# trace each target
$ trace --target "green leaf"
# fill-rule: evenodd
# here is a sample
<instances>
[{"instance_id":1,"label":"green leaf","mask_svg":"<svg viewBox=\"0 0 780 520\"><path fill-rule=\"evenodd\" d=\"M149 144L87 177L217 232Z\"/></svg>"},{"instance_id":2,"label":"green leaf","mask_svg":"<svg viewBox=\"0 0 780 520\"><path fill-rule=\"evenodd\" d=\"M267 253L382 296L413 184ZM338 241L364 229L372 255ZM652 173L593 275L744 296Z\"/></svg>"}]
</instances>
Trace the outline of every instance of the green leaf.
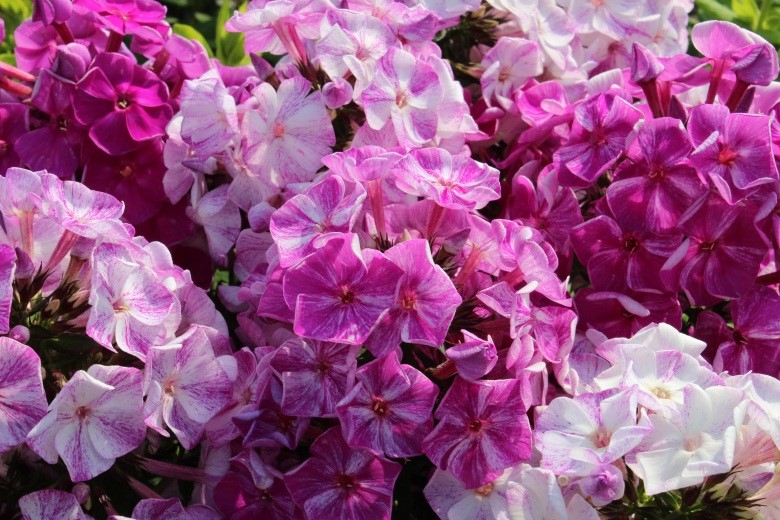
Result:
<instances>
[{"instance_id":1,"label":"green leaf","mask_svg":"<svg viewBox=\"0 0 780 520\"><path fill-rule=\"evenodd\" d=\"M756 0L731 0L731 7L735 14L740 18L750 22L750 27L747 28L755 27L759 14L759 8L755 1Z\"/></svg>"},{"instance_id":2,"label":"green leaf","mask_svg":"<svg viewBox=\"0 0 780 520\"><path fill-rule=\"evenodd\" d=\"M4 53L0 53L0 61L4 62L13 66L16 66L16 62L14 53L12 52L8 52Z\"/></svg>"},{"instance_id":3,"label":"green leaf","mask_svg":"<svg viewBox=\"0 0 780 520\"><path fill-rule=\"evenodd\" d=\"M702 20L707 20L716 19L728 21L732 21L737 18L737 14L731 9L717 0L696 0L697 9Z\"/></svg>"},{"instance_id":4,"label":"green leaf","mask_svg":"<svg viewBox=\"0 0 780 520\"><path fill-rule=\"evenodd\" d=\"M172 26L173 33L189 39L197 41L201 43L205 49L209 57L215 57L205 37L192 26L184 24L177 23Z\"/></svg>"},{"instance_id":5,"label":"green leaf","mask_svg":"<svg viewBox=\"0 0 780 520\"><path fill-rule=\"evenodd\" d=\"M225 30L225 23L229 20L233 13L230 0L223 0L216 21L216 56L225 65L233 66L249 64L250 60L244 49L244 33L230 33ZM246 7L246 1L239 7L239 11L245 11Z\"/></svg>"}]
</instances>

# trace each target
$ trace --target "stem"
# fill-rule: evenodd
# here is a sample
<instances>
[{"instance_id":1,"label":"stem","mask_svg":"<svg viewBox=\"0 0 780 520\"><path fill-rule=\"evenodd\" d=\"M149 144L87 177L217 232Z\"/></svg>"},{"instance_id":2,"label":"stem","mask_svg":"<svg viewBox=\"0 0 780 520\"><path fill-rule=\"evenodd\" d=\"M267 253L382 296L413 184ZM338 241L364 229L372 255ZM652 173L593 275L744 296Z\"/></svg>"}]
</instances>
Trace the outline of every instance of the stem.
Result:
<instances>
[{"instance_id":1,"label":"stem","mask_svg":"<svg viewBox=\"0 0 780 520\"><path fill-rule=\"evenodd\" d=\"M376 226L377 232L380 237L387 237L386 223L384 211L383 192L382 181L379 179L374 179L367 182L369 199Z\"/></svg>"},{"instance_id":2,"label":"stem","mask_svg":"<svg viewBox=\"0 0 780 520\"><path fill-rule=\"evenodd\" d=\"M429 217L426 232L428 238L433 239L441 223L443 217L444 209L441 205L436 204L433 209Z\"/></svg>"},{"instance_id":3,"label":"stem","mask_svg":"<svg viewBox=\"0 0 780 520\"><path fill-rule=\"evenodd\" d=\"M44 270L45 271L49 271L60 262L64 259L66 254L71 250L78 238L78 235L66 229L61 236Z\"/></svg>"},{"instance_id":4,"label":"stem","mask_svg":"<svg viewBox=\"0 0 780 520\"><path fill-rule=\"evenodd\" d=\"M31 83L35 83L36 79L35 76L9 64L0 61L0 73L10 78L13 78L24 82Z\"/></svg>"},{"instance_id":5,"label":"stem","mask_svg":"<svg viewBox=\"0 0 780 520\"><path fill-rule=\"evenodd\" d=\"M707 104L712 104L714 101L717 94L718 87L722 76L725 64L723 60L715 60L715 65L714 65L707 95L705 102Z\"/></svg>"},{"instance_id":6,"label":"stem","mask_svg":"<svg viewBox=\"0 0 780 520\"><path fill-rule=\"evenodd\" d=\"M640 85L645 95L646 99L654 117L658 118L663 116L663 115L659 98L657 84L656 80L650 80L652 81L642 82Z\"/></svg>"},{"instance_id":7,"label":"stem","mask_svg":"<svg viewBox=\"0 0 780 520\"><path fill-rule=\"evenodd\" d=\"M457 373L456 365L453 361L448 359L448 360L439 365L433 370L431 374L434 378L442 380L451 377Z\"/></svg>"},{"instance_id":8,"label":"stem","mask_svg":"<svg viewBox=\"0 0 780 520\"><path fill-rule=\"evenodd\" d=\"M20 84L13 81L4 75L0 74L0 89L10 93L21 98L29 98L32 93L32 88L25 85Z\"/></svg>"},{"instance_id":9,"label":"stem","mask_svg":"<svg viewBox=\"0 0 780 520\"><path fill-rule=\"evenodd\" d=\"M734 112L742 99L749 86L749 84L739 79L737 79L733 89L726 103L727 107L733 112Z\"/></svg>"},{"instance_id":10,"label":"stem","mask_svg":"<svg viewBox=\"0 0 780 520\"><path fill-rule=\"evenodd\" d=\"M152 72L159 76L162 71L168 62L171 55L167 50L163 49L155 57L155 59L151 68Z\"/></svg>"}]
</instances>

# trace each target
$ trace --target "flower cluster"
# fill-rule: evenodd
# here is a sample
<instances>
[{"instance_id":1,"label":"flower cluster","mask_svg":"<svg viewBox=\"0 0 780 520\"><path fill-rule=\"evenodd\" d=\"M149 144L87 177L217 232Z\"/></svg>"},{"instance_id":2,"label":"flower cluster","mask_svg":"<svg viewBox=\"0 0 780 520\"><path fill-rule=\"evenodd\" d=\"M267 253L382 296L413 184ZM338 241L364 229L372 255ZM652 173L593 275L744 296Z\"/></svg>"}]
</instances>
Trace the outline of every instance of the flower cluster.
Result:
<instances>
[{"instance_id":1,"label":"flower cluster","mask_svg":"<svg viewBox=\"0 0 780 520\"><path fill-rule=\"evenodd\" d=\"M698 23L690 35L699 57L683 54L690 2L506 0L339 1L253 0L225 23L226 31L241 34L252 65L229 67L209 57L202 44L174 34L155 0L36 0L34 15L15 30L17 67L0 64L0 351L0 513L32 519L131 518L136 520L248 518L381 519L419 514L449 519L588 519L665 515L677 506L714 518L780 515L780 293L780 214L778 54L758 36L727 22Z\"/></svg>"}]
</instances>

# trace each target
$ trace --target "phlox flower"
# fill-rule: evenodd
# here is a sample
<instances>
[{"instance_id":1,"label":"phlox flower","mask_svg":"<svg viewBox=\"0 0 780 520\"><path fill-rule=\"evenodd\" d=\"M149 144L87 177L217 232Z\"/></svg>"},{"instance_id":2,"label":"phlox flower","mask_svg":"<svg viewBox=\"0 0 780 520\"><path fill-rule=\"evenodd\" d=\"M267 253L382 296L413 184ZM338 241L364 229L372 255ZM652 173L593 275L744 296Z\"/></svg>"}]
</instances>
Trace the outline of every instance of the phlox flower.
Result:
<instances>
[{"instance_id":1,"label":"phlox flower","mask_svg":"<svg viewBox=\"0 0 780 520\"><path fill-rule=\"evenodd\" d=\"M637 402L638 392L632 388L620 391L610 390L592 394L581 394L573 398L561 397L554 399L541 413L535 422L535 445L542 454L541 467L553 471L556 475L577 476L588 476L597 467L614 462L637 446L653 430L644 415L637 421Z\"/></svg>"},{"instance_id":2,"label":"phlox flower","mask_svg":"<svg viewBox=\"0 0 780 520\"><path fill-rule=\"evenodd\" d=\"M77 482L88 480L108 470L117 458L133 450L141 444L146 432L141 413L142 405L142 373L138 369L115 366L92 365L87 372L81 370L76 372L50 404L48 413L27 435L27 445L49 464L55 464L60 457L64 461L72 481Z\"/></svg>"},{"instance_id":3,"label":"phlox flower","mask_svg":"<svg viewBox=\"0 0 780 520\"><path fill-rule=\"evenodd\" d=\"M87 328L87 334L108 349L113 350L113 341L122 350L144 360L150 348L166 339L169 333L169 321L178 319L180 311L178 301L168 288L150 268L139 264L134 261L125 247L106 243L99 246L93 254L92 282L89 300L91 306Z\"/></svg>"},{"instance_id":4,"label":"phlox flower","mask_svg":"<svg viewBox=\"0 0 780 520\"><path fill-rule=\"evenodd\" d=\"M360 250L356 235L347 234L333 239L324 246L287 271L283 281L284 299L289 307L295 310L294 331L302 337L351 344L360 344L364 342L377 323L394 304L397 298L397 286L404 271L384 255L374 250Z\"/></svg>"},{"instance_id":5,"label":"phlox flower","mask_svg":"<svg viewBox=\"0 0 780 520\"><path fill-rule=\"evenodd\" d=\"M386 257L397 266L404 270L398 283L396 298L388 313L382 317L364 344L375 355L380 356L393 351L402 342L424 345L435 348L442 344L458 307L463 301L448 275L434 263L428 241L421 239L412 239L393 246L385 252Z\"/></svg>"},{"instance_id":6,"label":"phlox flower","mask_svg":"<svg viewBox=\"0 0 780 520\"><path fill-rule=\"evenodd\" d=\"M517 470L516 466L505 470L498 478L484 485L474 488L468 488L456 477L449 471L437 469L431 477L424 490L425 496L435 513L442 519L458 519L483 520L508 519L507 491Z\"/></svg>"},{"instance_id":7,"label":"phlox flower","mask_svg":"<svg viewBox=\"0 0 780 520\"><path fill-rule=\"evenodd\" d=\"M91 68L79 82L73 97L73 111L75 119L79 124L89 127L89 136L97 146L112 155L122 154L137 148L139 142L164 135L167 122L171 119L173 112L168 102L168 90L165 84L152 72L142 68L126 57L117 53L101 53L94 60Z\"/></svg>"},{"instance_id":8,"label":"phlox flower","mask_svg":"<svg viewBox=\"0 0 780 520\"><path fill-rule=\"evenodd\" d=\"M274 354L271 360L271 365L281 378L283 390L281 409L286 415L304 417L330 417L335 415L337 404L353 386L358 348L357 346L294 338L284 342Z\"/></svg>"},{"instance_id":9,"label":"phlox flower","mask_svg":"<svg viewBox=\"0 0 780 520\"><path fill-rule=\"evenodd\" d=\"M463 378L470 381L474 381L481 378L490 372L496 365L498 361L498 357L495 345L491 337L483 339L465 330L461 330L465 341L454 345L446 350L445 354L449 360L453 362L459 375Z\"/></svg>"},{"instance_id":10,"label":"phlox flower","mask_svg":"<svg viewBox=\"0 0 780 520\"><path fill-rule=\"evenodd\" d=\"M514 520L526 519L531 520L542 520L565 519L570 518L566 508L566 504L554 474L548 470L540 468L533 468L524 464L514 470L509 479L508 487L506 491L509 519Z\"/></svg>"},{"instance_id":11,"label":"phlox flower","mask_svg":"<svg viewBox=\"0 0 780 520\"><path fill-rule=\"evenodd\" d=\"M164 426L169 427L186 449L191 449L199 442L206 423L222 410L232 397L233 385L228 375L215 357L210 340L204 327L193 326L167 345L153 347L148 351L144 381L147 396L143 411L146 424L163 435L168 436Z\"/></svg>"},{"instance_id":12,"label":"phlox flower","mask_svg":"<svg viewBox=\"0 0 780 520\"><path fill-rule=\"evenodd\" d=\"M391 47L386 54L378 61L374 77L358 98L365 110L368 125L375 130L381 130L390 119L399 144L410 147L418 147L435 136L438 122L436 106L442 91L438 76L433 68L405 51Z\"/></svg>"},{"instance_id":13,"label":"phlox flower","mask_svg":"<svg viewBox=\"0 0 780 520\"><path fill-rule=\"evenodd\" d=\"M180 101L182 118L181 129L181 136L183 140L192 146L200 158L204 160L211 156L221 154L226 147L239 133L239 126L235 99L230 95L219 74L217 69L212 69L195 80L189 80L185 82Z\"/></svg>"},{"instance_id":14,"label":"phlox flower","mask_svg":"<svg viewBox=\"0 0 780 520\"><path fill-rule=\"evenodd\" d=\"M197 504L185 508L179 499L175 498L169 499L146 499L142 500L134 507L132 515L132 520L157 520L163 518L167 520L219 520L223 517L218 513L205 505Z\"/></svg>"},{"instance_id":15,"label":"phlox flower","mask_svg":"<svg viewBox=\"0 0 780 520\"><path fill-rule=\"evenodd\" d=\"M442 148L424 148L410 153L398 163L395 182L397 187L406 193L429 198L442 207L469 210L481 209L491 201L500 198L499 174L497 170L489 166L460 155L452 155Z\"/></svg>"},{"instance_id":16,"label":"phlox flower","mask_svg":"<svg viewBox=\"0 0 780 520\"><path fill-rule=\"evenodd\" d=\"M294 500L310 518L369 518L379 520L389 520L391 515L393 486L401 470L400 464L389 461L369 450L350 447L344 440L338 428L332 428L317 438L310 450L312 456L305 462L284 476L284 481Z\"/></svg>"},{"instance_id":17,"label":"phlox flower","mask_svg":"<svg viewBox=\"0 0 780 520\"><path fill-rule=\"evenodd\" d=\"M73 494L62 491L50 489L45 489L25 495L19 499L19 506L23 520L87 520L91 518L84 514L77 499Z\"/></svg>"},{"instance_id":18,"label":"phlox flower","mask_svg":"<svg viewBox=\"0 0 780 520\"><path fill-rule=\"evenodd\" d=\"M441 470L448 470L463 482L467 487L476 488L496 479L505 469L531 457L531 430L520 391L520 382L516 380L498 380L470 382L457 378L437 408L435 416L440 422L423 442L423 451Z\"/></svg>"},{"instance_id":19,"label":"phlox flower","mask_svg":"<svg viewBox=\"0 0 780 520\"><path fill-rule=\"evenodd\" d=\"M318 239L331 233L346 233L350 232L358 217L361 206L366 198L365 190L359 185L335 176L331 176L311 186L303 193L296 195L290 199L280 208L271 215L270 224L270 232L279 251L279 262L282 267L291 267L297 263L314 250Z\"/></svg>"},{"instance_id":20,"label":"phlox flower","mask_svg":"<svg viewBox=\"0 0 780 520\"><path fill-rule=\"evenodd\" d=\"M47 403L41 376L41 361L33 349L7 337L1 337L0 342L0 409L0 453L4 453L24 442L25 438L32 428L46 415Z\"/></svg>"},{"instance_id":21,"label":"phlox flower","mask_svg":"<svg viewBox=\"0 0 780 520\"><path fill-rule=\"evenodd\" d=\"M489 105L495 103L503 109L510 111L514 108L513 93L520 88L530 79L543 73L543 57L537 43L522 38L508 37L502 37L496 43L485 55L482 60L481 65L484 70L480 78L482 94Z\"/></svg>"},{"instance_id":22,"label":"phlox flower","mask_svg":"<svg viewBox=\"0 0 780 520\"><path fill-rule=\"evenodd\" d=\"M16 268L16 253L12 247L3 243L0 247L0 334L5 334L9 332L10 328L10 318L12 310L14 294L13 284Z\"/></svg>"},{"instance_id":23,"label":"phlox flower","mask_svg":"<svg viewBox=\"0 0 780 520\"><path fill-rule=\"evenodd\" d=\"M188 214L193 221L203 226L206 236L211 257L218 265L225 265L227 261L227 255L233 247L237 240L241 229L241 217L238 207L229 199L229 186L221 186L204 194L197 203L188 209Z\"/></svg>"},{"instance_id":24,"label":"phlox flower","mask_svg":"<svg viewBox=\"0 0 780 520\"><path fill-rule=\"evenodd\" d=\"M322 164L321 158L330 153L335 141L334 130L320 93L311 91L311 84L300 76L282 81L277 91L265 82L253 91L250 100L252 108L245 113L241 125L241 132L245 141L244 158L251 171L235 178L230 186L231 196L239 207L246 210L260 200L253 200L250 195L242 192L246 190L258 191L252 185L258 181L277 188L283 188L289 183L310 181L317 170Z\"/></svg>"},{"instance_id":25,"label":"phlox flower","mask_svg":"<svg viewBox=\"0 0 780 520\"><path fill-rule=\"evenodd\" d=\"M691 385L684 389L683 404L675 409L668 417L652 414L648 418L652 425L652 431L626 458L626 463L643 481L646 492L651 495L702 483L707 476L728 472L732 466L737 430L742 423L748 402L744 400L743 391L733 388L716 386L703 389L695 385Z\"/></svg>"},{"instance_id":26,"label":"phlox flower","mask_svg":"<svg viewBox=\"0 0 780 520\"><path fill-rule=\"evenodd\" d=\"M356 373L357 384L336 407L345 438L350 445L364 447L394 458L409 457L422 454L422 441L433 429L432 413L434 402L439 393L437 386L423 374L409 365L401 365L398 361L396 354L392 353L363 366Z\"/></svg>"},{"instance_id":27,"label":"phlox flower","mask_svg":"<svg viewBox=\"0 0 780 520\"><path fill-rule=\"evenodd\" d=\"M206 436L212 446L221 446L239 436L240 433L232 419L244 408L251 403L254 397L254 390L258 380L258 360L254 352L245 347L229 356L219 356L217 359L232 382L233 392L230 401L206 425Z\"/></svg>"}]
</instances>

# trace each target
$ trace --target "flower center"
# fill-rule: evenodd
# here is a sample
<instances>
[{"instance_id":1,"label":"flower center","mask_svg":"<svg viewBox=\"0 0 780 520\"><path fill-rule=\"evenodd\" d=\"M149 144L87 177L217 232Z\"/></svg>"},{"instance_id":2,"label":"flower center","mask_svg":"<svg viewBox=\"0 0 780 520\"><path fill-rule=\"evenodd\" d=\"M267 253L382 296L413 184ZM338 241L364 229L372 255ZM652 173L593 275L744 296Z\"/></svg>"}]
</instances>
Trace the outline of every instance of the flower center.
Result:
<instances>
[{"instance_id":1,"label":"flower center","mask_svg":"<svg viewBox=\"0 0 780 520\"><path fill-rule=\"evenodd\" d=\"M625 236L624 239L624 247L628 252L632 252L638 248L640 243L636 237L632 236Z\"/></svg>"},{"instance_id":2,"label":"flower center","mask_svg":"<svg viewBox=\"0 0 780 520\"><path fill-rule=\"evenodd\" d=\"M345 474L340 474L337 479L337 486L343 489L350 491L358 486L358 485L353 476Z\"/></svg>"},{"instance_id":3,"label":"flower center","mask_svg":"<svg viewBox=\"0 0 780 520\"><path fill-rule=\"evenodd\" d=\"M669 390L664 389L660 387L655 387L657 388L652 389L652 393L657 397L660 399L670 399L672 394Z\"/></svg>"},{"instance_id":4,"label":"flower center","mask_svg":"<svg viewBox=\"0 0 780 520\"><path fill-rule=\"evenodd\" d=\"M404 108L408 103L408 94L405 92L399 92L396 96L396 104L398 108Z\"/></svg>"},{"instance_id":5,"label":"flower center","mask_svg":"<svg viewBox=\"0 0 780 520\"><path fill-rule=\"evenodd\" d=\"M684 441L684 449L689 452L696 451L701 446L702 442L701 435L699 434L695 434L687 437Z\"/></svg>"},{"instance_id":6,"label":"flower center","mask_svg":"<svg viewBox=\"0 0 780 520\"><path fill-rule=\"evenodd\" d=\"M405 294L401 297L400 306L402 309L409 310L416 310L416 305L417 299L415 294L411 293L412 294Z\"/></svg>"},{"instance_id":7,"label":"flower center","mask_svg":"<svg viewBox=\"0 0 780 520\"><path fill-rule=\"evenodd\" d=\"M387 412L388 408L388 404L385 400L380 397L374 397L372 402L371 409L375 415L380 416L384 416Z\"/></svg>"},{"instance_id":8,"label":"flower center","mask_svg":"<svg viewBox=\"0 0 780 520\"><path fill-rule=\"evenodd\" d=\"M482 430L484 425L483 424L482 420L478 419L474 419L476 420L473 420L469 423L468 428L471 432L476 433L480 433Z\"/></svg>"},{"instance_id":9,"label":"flower center","mask_svg":"<svg viewBox=\"0 0 780 520\"><path fill-rule=\"evenodd\" d=\"M665 175L666 171L662 166L654 165L649 170L648 178L653 180L658 179L662 179Z\"/></svg>"},{"instance_id":10,"label":"flower center","mask_svg":"<svg viewBox=\"0 0 780 520\"><path fill-rule=\"evenodd\" d=\"M341 303L346 304L351 304L355 300L355 296L353 292L349 289L343 288L338 298Z\"/></svg>"},{"instance_id":11,"label":"flower center","mask_svg":"<svg viewBox=\"0 0 780 520\"><path fill-rule=\"evenodd\" d=\"M600 448L604 448L610 445L611 435L612 434L603 428L600 428L593 434L592 441L595 447Z\"/></svg>"},{"instance_id":12,"label":"flower center","mask_svg":"<svg viewBox=\"0 0 780 520\"><path fill-rule=\"evenodd\" d=\"M273 129L273 134L275 138L279 138L284 136L285 134L285 129L284 125L280 122L276 122Z\"/></svg>"},{"instance_id":13,"label":"flower center","mask_svg":"<svg viewBox=\"0 0 780 520\"><path fill-rule=\"evenodd\" d=\"M733 336L734 342L738 344L743 346L747 344L748 343L748 339L740 331L736 330L733 332Z\"/></svg>"},{"instance_id":14,"label":"flower center","mask_svg":"<svg viewBox=\"0 0 780 520\"><path fill-rule=\"evenodd\" d=\"M66 118L62 116L58 116L57 121L57 128L61 131L66 131L68 127L68 122Z\"/></svg>"},{"instance_id":15,"label":"flower center","mask_svg":"<svg viewBox=\"0 0 780 520\"><path fill-rule=\"evenodd\" d=\"M81 420L82 420L88 417L90 411L88 407L84 406L81 406L76 409L76 416Z\"/></svg>"},{"instance_id":16,"label":"flower center","mask_svg":"<svg viewBox=\"0 0 780 520\"><path fill-rule=\"evenodd\" d=\"M493 491L494 487L494 483L488 483L475 489L474 492L478 495L482 496L483 497L487 497L491 495Z\"/></svg>"},{"instance_id":17,"label":"flower center","mask_svg":"<svg viewBox=\"0 0 780 520\"><path fill-rule=\"evenodd\" d=\"M128 165L124 165L119 171L119 172L122 177L127 178L131 176L133 172L132 166Z\"/></svg>"},{"instance_id":18,"label":"flower center","mask_svg":"<svg viewBox=\"0 0 780 520\"><path fill-rule=\"evenodd\" d=\"M128 100L124 98L119 98L116 103L117 108L118 108L122 110L127 109L130 104L129 100Z\"/></svg>"},{"instance_id":19,"label":"flower center","mask_svg":"<svg viewBox=\"0 0 780 520\"><path fill-rule=\"evenodd\" d=\"M723 165L727 166L731 166L739 156L732 150L727 147L723 147L725 148L721 149L718 155L718 162Z\"/></svg>"},{"instance_id":20,"label":"flower center","mask_svg":"<svg viewBox=\"0 0 780 520\"><path fill-rule=\"evenodd\" d=\"M706 242L702 243L699 247L700 251L711 252L715 248L716 242L714 241L710 241L712 242Z\"/></svg>"},{"instance_id":21,"label":"flower center","mask_svg":"<svg viewBox=\"0 0 780 520\"><path fill-rule=\"evenodd\" d=\"M167 381L164 387L165 394L169 396L173 396L175 393L175 385L173 380L168 380L170 381Z\"/></svg>"}]
</instances>

